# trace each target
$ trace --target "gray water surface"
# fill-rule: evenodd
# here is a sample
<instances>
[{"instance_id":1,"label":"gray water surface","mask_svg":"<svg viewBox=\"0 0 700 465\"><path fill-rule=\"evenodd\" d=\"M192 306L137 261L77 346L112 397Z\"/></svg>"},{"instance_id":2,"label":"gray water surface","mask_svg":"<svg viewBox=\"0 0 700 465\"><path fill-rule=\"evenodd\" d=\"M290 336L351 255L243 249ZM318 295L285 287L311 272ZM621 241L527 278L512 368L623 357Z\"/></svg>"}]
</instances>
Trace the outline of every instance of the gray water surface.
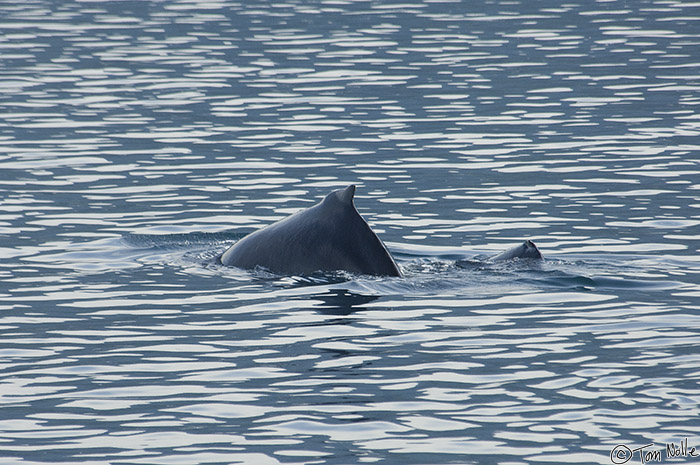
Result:
<instances>
[{"instance_id":1,"label":"gray water surface","mask_svg":"<svg viewBox=\"0 0 700 465\"><path fill-rule=\"evenodd\" d=\"M38 1L0 4L0 463L38 464L448 464L620 463L625 452L648 444L665 462L668 443L700 446L700 137L700 5L681 1L596 2L324 1L257 2L199 1ZM345 275L284 276L221 267L213 259L245 234L317 202L331 190L357 183L356 205L398 260L403 279ZM485 257L526 240L535 240L547 259L542 263L490 263Z\"/></svg>"}]
</instances>

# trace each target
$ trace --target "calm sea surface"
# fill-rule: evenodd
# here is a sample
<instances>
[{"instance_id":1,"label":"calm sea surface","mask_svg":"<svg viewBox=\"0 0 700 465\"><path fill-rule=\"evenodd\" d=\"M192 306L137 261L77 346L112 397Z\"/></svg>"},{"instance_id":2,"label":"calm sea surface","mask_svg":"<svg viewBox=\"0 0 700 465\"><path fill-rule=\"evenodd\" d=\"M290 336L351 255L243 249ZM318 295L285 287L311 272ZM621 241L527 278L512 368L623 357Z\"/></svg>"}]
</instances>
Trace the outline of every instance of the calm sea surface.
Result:
<instances>
[{"instance_id":1,"label":"calm sea surface","mask_svg":"<svg viewBox=\"0 0 700 465\"><path fill-rule=\"evenodd\" d=\"M667 462L667 444L700 444L700 3L676 1L472 1L294 0L284 1L33 1L0 3L0 464L473 464L610 463L640 463L640 447ZM395 256L406 277L380 278L347 275L281 276L222 267L212 259L245 234L315 203L328 191L357 183L356 205ZM526 240L536 241L546 258L545 263L489 263L484 257Z\"/></svg>"}]
</instances>

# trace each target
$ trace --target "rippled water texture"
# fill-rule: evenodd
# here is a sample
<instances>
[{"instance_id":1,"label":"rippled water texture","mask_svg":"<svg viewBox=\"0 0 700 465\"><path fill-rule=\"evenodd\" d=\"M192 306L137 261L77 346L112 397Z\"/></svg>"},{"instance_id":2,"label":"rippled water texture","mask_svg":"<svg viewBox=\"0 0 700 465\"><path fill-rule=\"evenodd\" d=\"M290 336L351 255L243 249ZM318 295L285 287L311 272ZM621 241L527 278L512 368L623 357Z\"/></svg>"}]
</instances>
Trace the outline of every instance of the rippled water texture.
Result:
<instances>
[{"instance_id":1,"label":"rippled water texture","mask_svg":"<svg viewBox=\"0 0 700 465\"><path fill-rule=\"evenodd\" d=\"M699 447L700 359L700 5L672 0L576 2L342 1L35 1L0 4L0 463L163 464L464 464L612 463L616 445L660 452L665 462L668 442ZM333 189L357 183L356 205L398 259L404 278L376 278L346 275L281 276L222 267L213 258L247 233L313 204ZM491 263L486 257L526 239L535 241L547 259L542 263Z\"/></svg>"}]
</instances>

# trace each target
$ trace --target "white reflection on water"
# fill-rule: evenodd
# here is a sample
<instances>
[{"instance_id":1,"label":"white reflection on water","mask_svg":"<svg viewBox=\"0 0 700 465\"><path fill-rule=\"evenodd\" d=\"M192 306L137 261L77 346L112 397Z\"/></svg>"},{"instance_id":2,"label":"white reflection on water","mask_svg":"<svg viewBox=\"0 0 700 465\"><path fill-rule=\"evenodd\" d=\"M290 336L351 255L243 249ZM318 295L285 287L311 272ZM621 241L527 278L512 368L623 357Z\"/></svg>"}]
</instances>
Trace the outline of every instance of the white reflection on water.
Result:
<instances>
[{"instance_id":1,"label":"white reflection on water","mask_svg":"<svg viewBox=\"0 0 700 465\"><path fill-rule=\"evenodd\" d=\"M413 2L238 3L234 2L40 2L0 6L0 329L0 433L3 462L254 463L606 463L615 444L660 444L685 438L697 446L698 374L699 221L697 5L674 1L637 6L615 1L597 4ZM344 275L294 277L227 269L212 262L218 253L250 231L311 205L332 189L358 183L357 206L396 256L406 278L384 279ZM543 264L493 264L484 258L527 238L535 240L547 258Z\"/></svg>"}]
</instances>

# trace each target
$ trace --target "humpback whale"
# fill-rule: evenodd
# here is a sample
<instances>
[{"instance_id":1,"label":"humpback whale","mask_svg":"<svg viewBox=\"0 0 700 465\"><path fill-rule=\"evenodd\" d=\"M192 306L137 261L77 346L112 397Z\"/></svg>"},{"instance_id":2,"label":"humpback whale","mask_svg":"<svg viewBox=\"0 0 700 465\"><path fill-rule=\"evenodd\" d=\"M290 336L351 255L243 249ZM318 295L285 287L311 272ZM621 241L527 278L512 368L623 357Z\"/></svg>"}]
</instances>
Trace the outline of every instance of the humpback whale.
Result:
<instances>
[{"instance_id":1,"label":"humpback whale","mask_svg":"<svg viewBox=\"0 0 700 465\"><path fill-rule=\"evenodd\" d=\"M246 269L261 267L275 273L307 275L316 272L345 271L358 274L401 277L402 273L391 255L383 243L357 211L354 204L355 184L332 192L319 203L251 233L234 244L219 257L220 264ZM516 259L543 259L542 254L532 241L528 240L521 244L492 257L488 261L502 261Z\"/></svg>"},{"instance_id":2,"label":"humpback whale","mask_svg":"<svg viewBox=\"0 0 700 465\"><path fill-rule=\"evenodd\" d=\"M320 203L249 234L234 244L219 257L222 264L247 269L262 267L276 273L289 274L309 274L315 272L329 272L342 270L358 274L382 276L401 276L401 272L383 243L357 211L354 204L355 184L346 188L331 192Z\"/></svg>"}]
</instances>

